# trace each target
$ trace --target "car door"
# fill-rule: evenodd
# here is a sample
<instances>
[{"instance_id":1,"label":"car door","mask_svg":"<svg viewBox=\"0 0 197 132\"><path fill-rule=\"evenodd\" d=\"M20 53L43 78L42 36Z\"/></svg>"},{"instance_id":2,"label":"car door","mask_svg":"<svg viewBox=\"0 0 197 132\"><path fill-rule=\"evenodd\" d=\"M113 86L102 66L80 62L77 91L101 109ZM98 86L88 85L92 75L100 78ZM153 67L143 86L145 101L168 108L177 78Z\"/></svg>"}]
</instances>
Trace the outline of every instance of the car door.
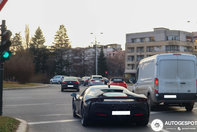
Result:
<instances>
[{"instance_id":1,"label":"car door","mask_svg":"<svg viewBox=\"0 0 197 132\"><path fill-rule=\"evenodd\" d=\"M190 57L184 56L178 56L178 73L177 77L179 81L179 84L178 93L196 93L196 80L195 75L196 77L196 72L195 68L196 70L195 60L188 58Z\"/></svg>"}]
</instances>

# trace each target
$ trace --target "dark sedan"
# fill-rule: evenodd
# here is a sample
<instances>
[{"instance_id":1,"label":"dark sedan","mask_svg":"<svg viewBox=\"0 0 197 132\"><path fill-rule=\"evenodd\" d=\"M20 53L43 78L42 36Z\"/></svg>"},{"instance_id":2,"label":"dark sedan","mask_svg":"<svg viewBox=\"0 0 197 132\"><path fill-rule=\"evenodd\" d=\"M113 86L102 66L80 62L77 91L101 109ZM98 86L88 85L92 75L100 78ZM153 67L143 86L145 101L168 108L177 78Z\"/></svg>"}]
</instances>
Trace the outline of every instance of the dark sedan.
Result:
<instances>
[{"instance_id":1,"label":"dark sedan","mask_svg":"<svg viewBox=\"0 0 197 132\"><path fill-rule=\"evenodd\" d=\"M150 115L147 99L144 95L139 95L132 92L120 86L100 85L96 85L98 86L92 86L83 91L81 95L74 93L70 95L73 96L72 104L73 110L73 116L76 117L80 117L81 119L81 123L84 127L90 124L90 122L94 121L115 120L115 121L119 119L131 122L135 122L138 125L144 126L148 124L149 120L149 113Z\"/></svg>"},{"instance_id":2,"label":"dark sedan","mask_svg":"<svg viewBox=\"0 0 197 132\"><path fill-rule=\"evenodd\" d=\"M62 80L61 88L61 92L62 92L66 89L75 89L78 93L79 91L79 85L80 85L78 80L77 77L65 77L63 81Z\"/></svg>"}]
</instances>

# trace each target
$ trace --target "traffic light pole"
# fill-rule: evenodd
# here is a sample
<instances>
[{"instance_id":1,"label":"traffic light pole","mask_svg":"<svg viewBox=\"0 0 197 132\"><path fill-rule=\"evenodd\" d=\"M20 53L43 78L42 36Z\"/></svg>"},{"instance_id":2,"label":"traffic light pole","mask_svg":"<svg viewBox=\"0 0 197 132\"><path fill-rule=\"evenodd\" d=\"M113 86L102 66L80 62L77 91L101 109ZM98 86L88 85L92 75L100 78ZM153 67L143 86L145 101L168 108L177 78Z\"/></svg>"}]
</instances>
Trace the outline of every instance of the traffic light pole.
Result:
<instances>
[{"instance_id":1,"label":"traffic light pole","mask_svg":"<svg viewBox=\"0 0 197 132\"><path fill-rule=\"evenodd\" d=\"M4 64L1 60L0 63L0 115L2 115L3 111L3 78ZM3 34L6 29L5 20L2 20L1 30L1 34ZM2 39L1 41L1 46L2 44Z\"/></svg>"}]
</instances>

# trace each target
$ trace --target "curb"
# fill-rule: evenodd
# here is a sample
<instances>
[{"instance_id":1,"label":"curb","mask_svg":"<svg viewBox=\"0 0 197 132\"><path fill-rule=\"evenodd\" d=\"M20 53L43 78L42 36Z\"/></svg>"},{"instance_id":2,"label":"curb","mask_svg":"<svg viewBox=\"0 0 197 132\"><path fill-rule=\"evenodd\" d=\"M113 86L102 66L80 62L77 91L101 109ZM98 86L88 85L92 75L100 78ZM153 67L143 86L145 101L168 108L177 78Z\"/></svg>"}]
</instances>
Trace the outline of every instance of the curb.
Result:
<instances>
[{"instance_id":1,"label":"curb","mask_svg":"<svg viewBox=\"0 0 197 132\"><path fill-rule=\"evenodd\" d=\"M29 89L40 88L44 88L50 85L46 84L41 86L25 87L13 87L7 88L3 88L3 90L16 90L25 89Z\"/></svg>"},{"instance_id":2,"label":"curb","mask_svg":"<svg viewBox=\"0 0 197 132\"><path fill-rule=\"evenodd\" d=\"M28 123L24 120L17 118L16 119L20 121L20 124L17 130L15 131L18 132L27 132L28 130Z\"/></svg>"}]
</instances>

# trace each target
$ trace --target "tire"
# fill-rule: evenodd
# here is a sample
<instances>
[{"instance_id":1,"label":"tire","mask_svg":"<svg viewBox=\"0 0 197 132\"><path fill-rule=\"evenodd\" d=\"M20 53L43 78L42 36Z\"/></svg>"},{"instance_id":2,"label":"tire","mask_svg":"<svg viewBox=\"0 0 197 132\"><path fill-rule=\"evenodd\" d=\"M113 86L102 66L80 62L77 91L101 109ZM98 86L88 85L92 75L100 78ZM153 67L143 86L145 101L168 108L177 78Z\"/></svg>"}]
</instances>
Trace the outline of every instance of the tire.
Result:
<instances>
[{"instance_id":1,"label":"tire","mask_svg":"<svg viewBox=\"0 0 197 132\"><path fill-rule=\"evenodd\" d=\"M76 109L74 103L72 101L73 109L72 107L73 111L73 117L76 118L78 117L76 113Z\"/></svg>"},{"instance_id":2,"label":"tire","mask_svg":"<svg viewBox=\"0 0 197 132\"><path fill-rule=\"evenodd\" d=\"M75 91L79 92L81 90L79 88Z\"/></svg>"},{"instance_id":3,"label":"tire","mask_svg":"<svg viewBox=\"0 0 197 132\"><path fill-rule=\"evenodd\" d=\"M156 104L154 104L150 96L150 95L147 96L149 108L150 112L151 110L155 110L156 108Z\"/></svg>"},{"instance_id":4,"label":"tire","mask_svg":"<svg viewBox=\"0 0 197 132\"><path fill-rule=\"evenodd\" d=\"M195 103L189 103L185 104L185 107L186 111L191 112L193 108L194 104Z\"/></svg>"},{"instance_id":5,"label":"tire","mask_svg":"<svg viewBox=\"0 0 197 132\"><path fill-rule=\"evenodd\" d=\"M85 127L89 125L89 123L87 115L86 116L84 108L82 108L81 115L81 124Z\"/></svg>"},{"instance_id":6,"label":"tire","mask_svg":"<svg viewBox=\"0 0 197 132\"><path fill-rule=\"evenodd\" d=\"M61 92L64 92L64 90L65 89L61 88Z\"/></svg>"},{"instance_id":7,"label":"tire","mask_svg":"<svg viewBox=\"0 0 197 132\"><path fill-rule=\"evenodd\" d=\"M149 118L147 118L149 117L145 118L142 120L136 122L136 125L139 126L147 126L148 122L149 122Z\"/></svg>"}]
</instances>

